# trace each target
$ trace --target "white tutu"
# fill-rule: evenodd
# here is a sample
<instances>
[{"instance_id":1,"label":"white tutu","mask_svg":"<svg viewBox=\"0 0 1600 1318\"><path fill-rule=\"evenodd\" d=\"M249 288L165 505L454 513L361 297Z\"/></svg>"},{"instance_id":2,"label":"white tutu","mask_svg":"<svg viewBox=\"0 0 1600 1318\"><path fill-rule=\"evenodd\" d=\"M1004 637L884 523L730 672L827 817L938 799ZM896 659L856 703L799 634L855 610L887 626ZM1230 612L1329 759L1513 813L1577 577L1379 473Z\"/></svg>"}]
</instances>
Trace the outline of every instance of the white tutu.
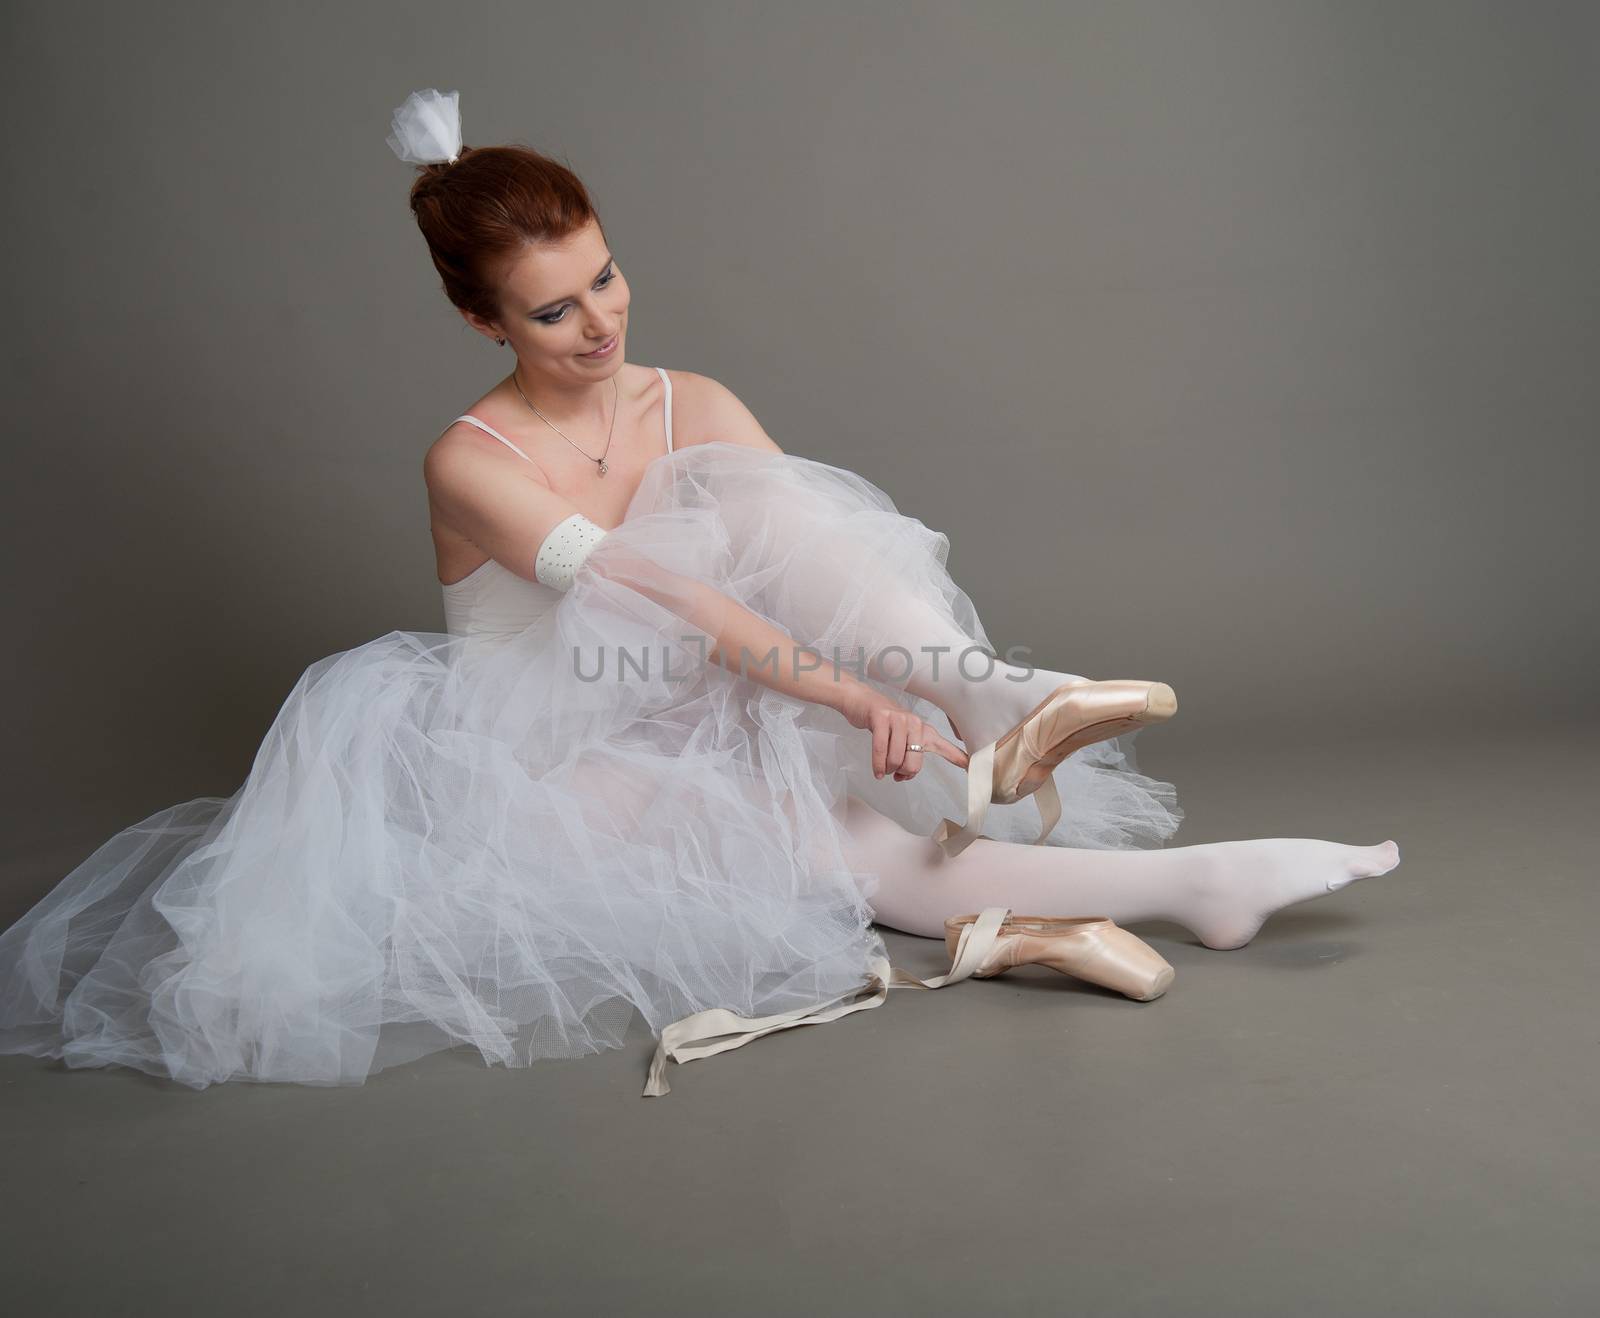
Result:
<instances>
[{"instance_id":1,"label":"white tutu","mask_svg":"<svg viewBox=\"0 0 1600 1318\"><path fill-rule=\"evenodd\" d=\"M812 1006L860 987L885 953L870 912L877 877L846 865L840 805L853 794L921 835L964 813L966 773L933 754L908 784L871 776L870 738L839 715L703 661L711 640L642 590L631 564L649 563L712 586L824 653L850 655L871 630L875 591L911 592L989 648L972 604L945 571L948 538L905 516L869 481L824 463L719 442L685 447L652 462L622 524L601 540L572 585L522 629L496 638L398 630L310 665L290 692L237 792L174 805L111 837L0 938L0 1051L59 1057L72 1067L122 1064L198 1087L233 1079L343 1085L437 1049L472 1043L488 1061L514 1065L619 1047L636 1009L656 1034L679 1017L713 1007L755 1017ZM1128 735L1072 754L1054 775L1065 812L1048 843L1104 849L1160 844L1182 819L1171 786L1137 773ZM1031 841L1039 812L1030 800L989 810L988 836ZM933 705L876 682L944 731L949 723Z\"/></svg>"}]
</instances>

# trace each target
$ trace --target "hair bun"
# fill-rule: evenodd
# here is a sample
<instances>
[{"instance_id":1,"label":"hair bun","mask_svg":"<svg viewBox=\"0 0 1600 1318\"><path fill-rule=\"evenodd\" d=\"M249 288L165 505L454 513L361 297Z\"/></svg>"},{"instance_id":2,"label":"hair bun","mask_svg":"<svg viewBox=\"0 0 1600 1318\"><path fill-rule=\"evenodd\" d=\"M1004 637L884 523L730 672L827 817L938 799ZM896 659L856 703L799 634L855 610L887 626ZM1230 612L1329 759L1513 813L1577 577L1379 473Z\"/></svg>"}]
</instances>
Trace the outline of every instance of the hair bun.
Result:
<instances>
[{"instance_id":1,"label":"hair bun","mask_svg":"<svg viewBox=\"0 0 1600 1318\"><path fill-rule=\"evenodd\" d=\"M392 131L387 138L389 146L401 160L416 164L454 162L461 153L462 138L458 90L443 94L434 88L412 92L392 114Z\"/></svg>"}]
</instances>

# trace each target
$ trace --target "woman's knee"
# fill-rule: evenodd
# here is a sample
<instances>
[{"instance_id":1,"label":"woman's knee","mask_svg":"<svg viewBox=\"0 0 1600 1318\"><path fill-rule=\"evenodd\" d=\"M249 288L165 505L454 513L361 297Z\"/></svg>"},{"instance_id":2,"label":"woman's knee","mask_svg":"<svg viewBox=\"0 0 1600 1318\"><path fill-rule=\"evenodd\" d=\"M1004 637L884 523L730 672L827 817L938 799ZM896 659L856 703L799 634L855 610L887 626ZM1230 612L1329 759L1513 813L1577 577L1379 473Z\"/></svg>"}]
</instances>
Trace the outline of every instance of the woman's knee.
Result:
<instances>
[{"instance_id":1,"label":"woman's knee","mask_svg":"<svg viewBox=\"0 0 1600 1318\"><path fill-rule=\"evenodd\" d=\"M844 829L852 844L859 849L869 850L887 844L892 845L895 840L910 836L897 822L877 810L861 798L850 796L845 799L842 821Z\"/></svg>"}]
</instances>

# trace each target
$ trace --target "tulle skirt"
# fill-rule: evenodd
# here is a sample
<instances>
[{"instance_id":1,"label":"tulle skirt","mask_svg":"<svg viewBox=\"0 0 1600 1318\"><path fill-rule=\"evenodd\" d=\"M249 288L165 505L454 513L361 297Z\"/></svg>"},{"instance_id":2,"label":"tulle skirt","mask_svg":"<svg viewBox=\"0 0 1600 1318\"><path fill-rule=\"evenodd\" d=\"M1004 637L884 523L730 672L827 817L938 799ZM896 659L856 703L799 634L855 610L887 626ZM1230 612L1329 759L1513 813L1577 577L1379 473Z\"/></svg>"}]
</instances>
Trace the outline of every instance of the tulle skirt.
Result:
<instances>
[{"instance_id":1,"label":"tulle skirt","mask_svg":"<svg viewBox=\"0 0 1600 1318\"><path fill-rule=\"evenodd\" d=\"M858 988L885 951L870 908L879 877L847 864L841 806L853 794L920 835L964 814L966 773L933 754L908 784L871 776L870 739L836 712L704 661L710 642L635 565L713 587L826 655L850 657L885 615L884 600L917 600L988 649L974 606L945 570L948 538L896 510L887 495L860 476L820 462L717 442L687 447L652 462L622 524L598 544L568 593L551 597L520 630L492 636L397 630L308 666L288 695L236 792L172 805L108 839L0 937L0 1051L60 1058L73 1068L122 1064L197 1088L232 1079L345 1085L435 1050L471 1043L487 1062L511 1066L617 1048L637 1013L655 1034L683 1015L715 1007L754 1017L806 1008ZM1101 848L1159 845L1182 819L1171 786L1138 773L1129 736L1084 748L1054 774L1065 813L1046 844ZM1032 841L1040 816L1028 800L991 808L984 830L991 837ZM945 732L950 723L932 704L868 677Z\"/></svg>"}]
</instances>

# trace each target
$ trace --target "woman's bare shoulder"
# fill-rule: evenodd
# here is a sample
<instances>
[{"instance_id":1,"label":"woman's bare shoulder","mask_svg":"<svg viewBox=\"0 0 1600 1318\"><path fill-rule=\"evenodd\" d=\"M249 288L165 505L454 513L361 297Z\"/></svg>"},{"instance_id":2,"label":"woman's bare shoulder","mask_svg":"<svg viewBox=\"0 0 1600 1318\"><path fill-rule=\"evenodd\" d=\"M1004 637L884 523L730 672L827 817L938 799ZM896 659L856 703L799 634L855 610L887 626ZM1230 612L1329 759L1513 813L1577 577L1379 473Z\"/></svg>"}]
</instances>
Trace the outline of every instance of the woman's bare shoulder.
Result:
<instances>
[{"instance_id":1,"label":"woman's bare shoulder","mask_svg":"<svg viewBox=\"0 0 1600 1318\"><path fill-rule=\"evenodd\" d=\"M525 451L517 452L478 425L458 418L443 430L432 442L424 453L422 466L425 480L431 485L438 481L481 475L497 479L500 473L511 471L543 485L550 485L548 474ZM480 403L468 409L468 413L491 425L496 424L484 414L491 410Z\"/></svg>"},{"instance_id":2,"label":"woman's bare shoulder","mask_svg":"<svg viewBox=\"0 0 1600 1318\"><path fill-rule=\"evenodd\" d=\"M753 413L731 389L712 377L692 371L669 369L673 390L673 417L674 447L679 449L710 442L729 442L780 454L781 449L765 431Z\"/></svg>"}]
</instances>

